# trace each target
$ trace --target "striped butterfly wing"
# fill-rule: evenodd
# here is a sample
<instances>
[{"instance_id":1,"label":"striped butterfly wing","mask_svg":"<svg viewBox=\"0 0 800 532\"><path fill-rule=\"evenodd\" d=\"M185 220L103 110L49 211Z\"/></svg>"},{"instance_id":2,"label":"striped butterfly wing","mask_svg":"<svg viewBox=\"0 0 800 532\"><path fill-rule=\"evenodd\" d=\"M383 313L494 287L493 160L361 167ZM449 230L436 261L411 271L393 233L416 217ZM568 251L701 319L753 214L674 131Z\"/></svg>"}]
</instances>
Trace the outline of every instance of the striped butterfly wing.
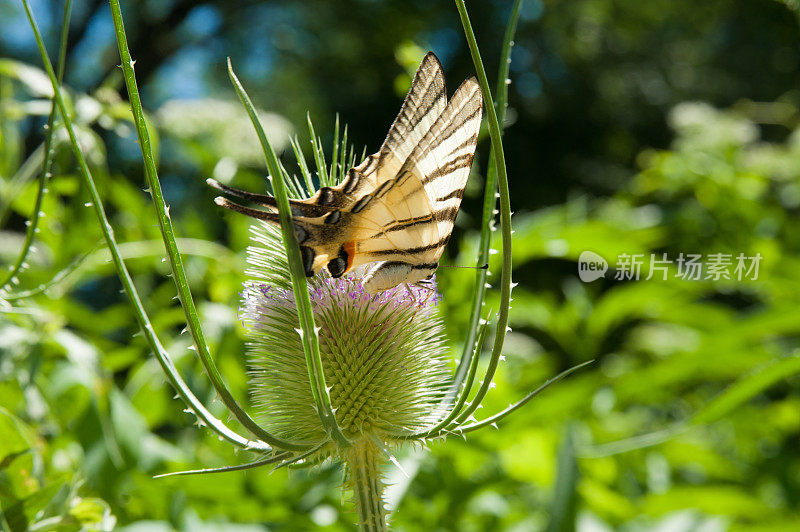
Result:
<instances>
[{"instance_id":1,"label":"striped butterfly wing","mask_svg":"<svg viewBox=\"0 0 800 532\"><path fill-rule=\"evenodd\" d=\"M373 194L373 200L359 217L367 221L354 220L354 226L374 226L375 230L361 234L356 251L364 254L355 258L355 264L372 262L378 260L407 262L413 266L425 265L427 269L434 270L451 234L468 177L476 145L481 119L482 99L478 83L472 78L462 84L441 114L415 146L392 180L384 182Z\"/></svg>"},{"instance_id":2,"label":"striped butterfly wing","mask_svg":"<svg viewBox=\"0 0 800 532\"><path fill-rule=\"evenodd\" d=\"M434 272L452 230L468 175L480 123L481 96L475 79L464 81L448 104L441 65L433 53L428 53L421 63L408 94L380 150L349 171L347 180L335 187L322 187L311 199L290 201L306 273L311 276L325 265L335 278L361 264L379 263L365 279L365 286L384 290L403 282L418 282ZM274 198L245 192L208 181L225 192L271 209L266 211L245 207L217 197L218 204L274 224L278 222Z\"/></svg>"},{"instance_id":3,"label":"striped butterfly wing","mask_svg":"<svg viewBox=\"0 0 800 532\"><path fill-rule=\"evenodd\" d=\"M446 87L442 66L435 54L428 52L419 67L407 96L378 153L378 166L386 169L388 175L395 177L404 163L427 134L447 106ZM382 183L375 183L376 188Z\"/></svg>"},{"instance_id":4,"label":"striped butterfly wing","mask_svg":"<svg viewBox=\"0 0 800 532\"><path fill-rule=\"evenodd\" d=\"M392 181L405 161L446 107L446 89L442 67L436 55L430 51L421 62L405 100L379 151L369 156L359 165L350 170L344 182L334 187L323 187L311 198L304 200L289 200L301 246L306 273L310 275L327 265L333 276L338 276L352 268L356 242L381 233L381 228L394 221L400 221L432 211L425 197L419 196L416 201L406 204L398 194L407 193L411 199L413 191L405 189L401 192L395 190L384 196L386 189L379 188ZM274 224L278 223L276 202L272 196L252 193L229 187L209 178L210 185L226 193L269 209L265 211L243 206L221 197L215 200L219 205ZM373 205L372 215L366 218L355 216L365 208L375 191L381 192L382 196ZM389 241L399 248L406 245L406 240L393 238L389 230Z\"/></svg>"},{"instance_id":5,"label":"striped butterfly wing","mask_svg":"<svg viewBox=\"0 0 800 532\"><path fill-rule=\"evenodd\" d=\"M447 106L446 89L442 66L435 54L429 52L423 59L416 73L410 89L399 112L378 152L368 157L358 166L352 169L346 181L337 188L356 199L348 210L348 223L354 234L348 237L360 243L361 252L367 254L352 262L350 267L372 261L370 252L380 247L365 245L367 239L382 238L394 249L403 249L410 245L408 238L396 230L412 221L427 217L433 208L429 200L418 186L410 182L398 187L396 179L405 162L417 146L428 133Z\"/></svg>"},{"instance_id":6,"label":"striped butterfly wing","mask_svg":"<svg viewBox=\"0 0 800 532\"><path fill-rule=\"evenodd\" d=\"M323 187L310 198L303 200L289 199L295 217L319 218L335 211L346 212L367 193L375 190L384 183L394 178L402 165L416 146L424 137L446 106L446 87L441 63L433 52L428 52L419 66L400 111L394 121L379 151L369 156L359 165L352 168L344 182L334 187ZM210 185L229 194L257 204L273 211L278 210L273 196L251 193L223 185L214 180L207 180ZM254 215L252 211L246 214Z\"/></svg>"},{"instance_id":7,"label":"striped butterfly wing","mask_svg":"<svg viewBox=\"0 0 800 532\"><path fill-rule=\"evenodd\" d=\"M445 110L408 158L404 166L416 169L413 173L419 176L422 184L433 207L432 214L439 240L428 242L429 254L422 260L437 263L451 235L469 175L480 129L482 106L482 95L476 79L471 78L464 81L456 91Z\"/></svg>"},{"instance_id":8,"label":"striped butterfly wing","mask_svg":"<svg viewBox=\"0 0 800 532\"><path fill-rule=\"evenodd\" d=\"M325 263L332 275L338 276L354 267L379 260L383 250L390 250L388 254L411 248L426 235L415 235L422 227L409 231L404 228L421 220L429 220L433 207L423 188L412 180L399 185L397 177L405 162L447 107L446 88L441 62L430 51L421 62L404 102L380 149L351 170L343 183L330 189L331 205L336 207L332 215L336 217L338 228L323 228L321 232L310 231L320 237L307 245L314 247L315 255L312 267L315 272ZM327 190L321 190L309 203L326 194ZM436 228L427 227L427 233Z\"/></svg>"}]
</instances>

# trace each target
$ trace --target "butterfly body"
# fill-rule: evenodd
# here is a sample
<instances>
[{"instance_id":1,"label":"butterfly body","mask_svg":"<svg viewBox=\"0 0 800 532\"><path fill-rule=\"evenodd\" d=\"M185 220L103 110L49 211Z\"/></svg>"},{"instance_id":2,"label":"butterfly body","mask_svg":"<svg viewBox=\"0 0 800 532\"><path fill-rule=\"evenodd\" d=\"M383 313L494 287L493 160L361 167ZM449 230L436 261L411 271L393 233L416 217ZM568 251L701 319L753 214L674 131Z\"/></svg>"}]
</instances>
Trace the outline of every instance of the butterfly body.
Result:
<instances>
[{"instance_id":1,"label":"butterfly body","mask_svg":"<svg viewBox=\"0 0 800 532\"><path fill-rule=\"evenodd\" d=\"M306 274L311 276L325 266L334 278L360 266L371 265L363 279L365 291L372 292L388 289L403 283L414 284L428 278L434 273L452 230L469 173L481 119L482 97L475 78L465 80L448 103L441 65L433 53L428 53L421 63L405 101L380 150L349 171L346 180L334 187L322 187L310 199L289 201ZM245 207L220 197L215 200L220 205L274 224L279 223L275 198L230 188L209 179L210 184L228 193L266 207L267 211Z\"/></svg>"}]
</instances>

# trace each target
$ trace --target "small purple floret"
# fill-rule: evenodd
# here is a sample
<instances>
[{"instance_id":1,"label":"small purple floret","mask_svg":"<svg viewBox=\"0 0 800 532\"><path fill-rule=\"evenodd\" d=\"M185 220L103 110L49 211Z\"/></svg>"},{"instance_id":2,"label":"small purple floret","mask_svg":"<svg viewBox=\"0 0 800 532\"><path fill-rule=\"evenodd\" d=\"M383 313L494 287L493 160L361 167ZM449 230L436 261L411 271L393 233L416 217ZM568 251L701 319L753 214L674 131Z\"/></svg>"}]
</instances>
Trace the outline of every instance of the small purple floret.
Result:
<instances>
[{"instance_id":1,"label":"small purple floret","mask_svg":"<svg viewBox=\"0 0 800 532\"><path fill-rule=\"evenodd\" d=\"M317 277L309 282L309 297L315 306L335 304L340 307L346 304L348 300L353 304L368 304L371 310L376 310L380 307L389 306L395 309L402 307L424 309L429 309L438 305L443 296L436 291L435 278L424 286L414 285L399 285L391 289L372 294L367 293L364 289L361 279L353 277L343 277L336 279L328 277L323 278ZM292 290L283 289L264 283L252 282L242 294L244 308L268 310L264 307L293 307L295 303Z\"/></svg>"}]
</instances>

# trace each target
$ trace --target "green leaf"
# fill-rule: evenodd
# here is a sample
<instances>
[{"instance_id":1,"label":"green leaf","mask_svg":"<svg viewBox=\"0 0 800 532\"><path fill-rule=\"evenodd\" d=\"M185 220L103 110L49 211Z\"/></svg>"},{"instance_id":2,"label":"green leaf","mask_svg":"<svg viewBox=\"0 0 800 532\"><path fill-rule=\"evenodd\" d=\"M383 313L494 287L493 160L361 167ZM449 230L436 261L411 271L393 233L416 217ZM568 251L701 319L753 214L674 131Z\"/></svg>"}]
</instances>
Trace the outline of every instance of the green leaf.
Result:
<instances>
[{"instance_id":1,"label":"green leaf","mask_svg":"<svg viewBox=\"0 0 800 532\"><path fill-rule=\"evenodd\" d=\"M53 482L25 498L9 506L3 508L2 512L0 512L0 524L4 520L10 528L11 532L20 532L27 531L31 524L33 524L38 514L48 506L53 498L57 496L62 488L66 487L66 482Z\"/></svg>"},{"instance_id":2,"label":"green leaf","mask_svg":"<svg viewBox=\"0 0 800 532\"><path fill-rule=\"evenodd\" d=\"M562 442L558 454L557 478L551 506L550 519L548 523L547 532L570 532L575 530L577 517L577 494L576 487L580 474L575 454L574 437L575 439L573 427L567 426L564 431Z\"/></svg>"},{"instance_id":3,"label":"green leaf","mask_svg":"<svg viewBox=\"0 0 800 532\"><path fill-rule=\"evenodd\" d=\"M791 356L773 361L749 375L743 377L730 386L691 418L690 424L700 424L709 423L720 419L771 386L792 376L800 373L800 351Z\"/></svg>"},{"instance_id":4,"label":"green leaf","mask_svg":"<svg viewBox=\"0 0 800 532\"><path fill-rule=\"evenodd\" d=\"M24 423L15 416L2 407L0 407L0 461L7 465L7 457L25 452L34 446L35 442L35 437L33 431Z\"/></svg>"},{"instance_id":5,"label":"green leaf","mask_svg":"<svg viewBox=\"0 0 800 532\"><path fill-rule=\"evenodd\" d=\"M53 98L54 91L47 74L42 70L12 59L4 58L0 60L0 76L7 76L15 78L23 84L33 96L48 98Z\"/></svg>"},{"instance_id":6,"label":"green leaf","mask_svg":"<svg viewBox=\"0 0 800 532\"><path fill-rule=\"evenodd\" d=\"M107 502L98 498L86 498L81 500L68 511L69 515L76 520L83 526L95 524L99 524L106 520L110 514L110 508Z\"/></svg>"}]
</instances>

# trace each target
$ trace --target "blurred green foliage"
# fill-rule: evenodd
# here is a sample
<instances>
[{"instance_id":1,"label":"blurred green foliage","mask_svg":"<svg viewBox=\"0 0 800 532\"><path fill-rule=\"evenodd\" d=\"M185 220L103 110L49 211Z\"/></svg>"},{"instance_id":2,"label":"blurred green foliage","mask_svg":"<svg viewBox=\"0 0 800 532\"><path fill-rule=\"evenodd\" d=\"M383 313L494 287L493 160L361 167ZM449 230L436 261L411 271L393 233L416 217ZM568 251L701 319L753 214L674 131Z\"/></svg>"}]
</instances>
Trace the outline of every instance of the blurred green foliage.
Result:
<instances>
[{"instance_id":1,"label":"blurred green foliage","mask_svg":"<svg viewBox=\"0 0 800 532\"><path fill-rule=\"evenodd\" d=\"M506 140L515 222L515 290L506 358L481 414L502 409L557 372L592 358L597 362L547 391L499 427L399 457L411 479L391 469L394 524L399 530L738 530L791 530L800 527L800 385L797 343L800 332L800 151L797 18L780 2L622 2L527 2L512 63L511 110ZM58 129L53 172L29 265L0 308L0 526L9 530L125 527L129 530L349 530L354 519L340 499L341 472L335 468L152 479L161 472L241 463L250 459L191 423L147 350L110 264L62 129ZM215 209L201 179L209 176L257 191L265 187L258 148L231 91L222 84L224 54L241 57L244 80L263 109L277 147L310 109L316 117L340 110L357 144L378 145L422 50L432 46L445 58L449 78L463 79L470 68L451 5L425 2L349 2L206 4L217 24L203 24L187 2L147 3L127 21L158 143L163 185L211 350L236 398L248 400L243 340L236 316L249 221ZM129 110L112 67L115 59L90 23L108 16L100 3L78 3L66 78L76 124L117 235L157 332L195 393L224 416L182 330L184 325L143 181ZM14 263L35 198L49 89L29 46L12 47L4 36L0 71L0 264ZM646 272L651 254L726 253L763 256L757 280L686 281L677 278L630 281L579 282L576 261L585 249L600 254L613 267L620 254L644 254ZM470 272L448 270L439 274L454 355L459 349L468 317ZM451 249L450 260L473 263L482 166L479 160ZM497 57L507 7L503 1L474 5L473 17L486 58ZM271 30L259 49L241 28L245 19ZM186 94L214 99L175 102Z\"/></svg>"}]
</instances>

